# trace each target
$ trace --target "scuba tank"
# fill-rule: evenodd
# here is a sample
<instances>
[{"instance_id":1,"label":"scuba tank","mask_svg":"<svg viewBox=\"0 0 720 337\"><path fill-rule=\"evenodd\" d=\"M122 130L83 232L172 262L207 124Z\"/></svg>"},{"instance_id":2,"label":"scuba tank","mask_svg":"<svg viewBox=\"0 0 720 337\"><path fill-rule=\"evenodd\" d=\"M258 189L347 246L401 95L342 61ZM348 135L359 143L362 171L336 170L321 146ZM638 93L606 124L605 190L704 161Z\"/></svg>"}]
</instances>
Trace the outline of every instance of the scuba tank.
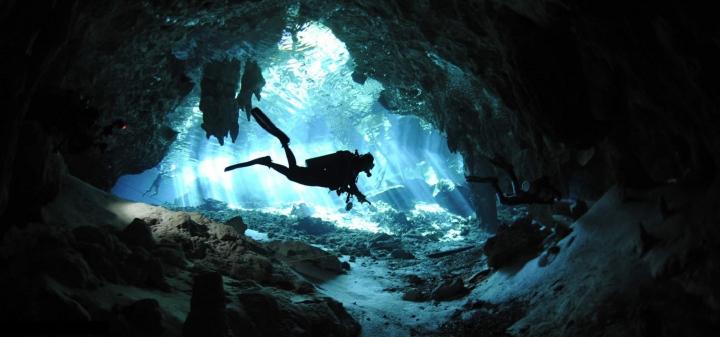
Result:
<instances>
[{"instance_id":1,"label":"scuba tank","mask_svg":"<svg viewBox=\"0 0 720 337\"><path fill-rule=\"evenodd\" d=\"M336 166L341 163L342 163L353 155L351 152L343 150L344 151L338 151L334 153L316 157L305 160L306 167L319 168L326 168Z\"/></svg>"}]
</instances>

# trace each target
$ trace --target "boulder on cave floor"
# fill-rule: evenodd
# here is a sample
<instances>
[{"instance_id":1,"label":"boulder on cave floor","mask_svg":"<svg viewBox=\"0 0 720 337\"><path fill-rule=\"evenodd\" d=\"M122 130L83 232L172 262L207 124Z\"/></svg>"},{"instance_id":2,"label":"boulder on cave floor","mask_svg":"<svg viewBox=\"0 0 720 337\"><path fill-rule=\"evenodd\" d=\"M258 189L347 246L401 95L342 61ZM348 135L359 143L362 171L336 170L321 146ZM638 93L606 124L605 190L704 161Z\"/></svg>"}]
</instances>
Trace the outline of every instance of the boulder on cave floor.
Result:
<instances>
[{"instance_id":1,"label":"boulder on cave floor","mask_svg":"<svg viewBox=\"0 0 720 337\"><path fill-rule=\"evenodd\" d=\"M423 302L429 300L430 298L426 293L418 289L409 289L402 295L402 299L406 301L417 302Z\"/></svg>"},{"instance_id":2,"label":"boulder on cave floor","mask_svg":"<svg viewBox=\"0 0 720 337\"><path fill-rule=\"evenodd\" d=\"M398 238L394 236L384 233L378 233L371 238L368 244L368 248L372 250L381 250L392 251L398 249L402 249L402 241Z\"/></svg>"},{"instance_id":3,"label":"boulder on cave floor","mask_svg":"<svg viewBox=\"0 0 720 337\"><path fill-rule=\"evenodd\" d=\"M344 272L343 266L337 257L321 249L299 241L284 241L282 242L272 242L267 246L274 252L274 256L286 263L297 272L312 279L321 280L333 277Z\"/></svg>"},{"instance_id":4,"label":"boulder on cave floor","mask_svg":"<svg viewBox=\"0 0 720 337\"><path fill-rule=\"evenodd\" d=\"M407 260L411 259L415 259L415 256L410 251L400 248L402 249L395 249L390 253L390 257L392 258L399 259L403 259Z\"/></svg>"},{"instance_id":5,"label":"boulder on cave floor","mask_svg":"<svg viewBox=\"0 0 720 337\"><path fill-rule=\"evenodd\" d=\"M244 291L237 296L240 305L234 309L236 318L240 317L245 322L251 322L251 330L242 335L255 336L273 336L282 337L305 336L326 336L347 337L360 336L360 325L348 313L341 303L327 297L311 297L304 300L293 300L293 294L268 288L257 288ZM231 322L231 329L234 330Z\"/></svg>"},{"instance_id":6,"label":"boulder on cave floor","mask_svg":"<svg viewBox=\"0 0 720 337\"><path fill-rule=\"evenodd\" d=\"M459 298L464 296L469 293L469 289L466 288L462 279L462 278L457 277L450 280L447 280L435 288L430 295L430 298L436 301L447 301Z\"/></svg>"},{"instance_id":7,"label":"boulder on cave floor","mask_svg":"<svg viewBox=\"0 0 720 337\"><path fill-rule=\"evenodd\" d=\"M215 236L216 239L223 241L237 241L244 235L238 231L235 227L229 225L223 224L212 223L209 227L209 233Z\"/></svg>"},{"instance_id":8,"label":"boulder on cave floor","mask_svg":"<svg viewBox=\"0 0 720 337\"><path fill-rule=\"evenodd\" d=\"M139 218L135 218L119 235L120 239L128 246L137 246L142 247L148 250L155 246L156 244L150 229L150 224Z\"/></svg>"},{"instance_id":9,"label":"boulder on cave floor","mask_svg":"<svg viewBox=\"0 0 720 337\"><path fill-rule=\"evenodd\" d=\"M241 216L235 216L225 221L225 225L232 227L238 233L244 236L246 229L247 231L248 227Z\"/></svg>"},{"instance_id":10,"label":"boulder on cave floor","mask_svg":"<svg viewBox=\"0 0 720 337\"><path fill-rule=\"evenodd\" d=\"M517 220L510 225L504 224L499 227L496 235L488 239L483 247L484 251L488 258L488 265L493 268L501 268L523 260L529 260L538 254L542 247L542 243L545 236L538 225L534 224L530 218L526 217Z\"/></svg>"},{"instance_id":11,"label":"boulder on cave floor","mask_svg":"<svg viewBox=\"0 0 720 337\"><path fill-rule=\"evenodd\" d=\"M298 230L310 235L320 235L330 233L336 230L335 224L318 218L312 217L304 217L299 219L293 226Z\"/></svg>"}]
</instances>

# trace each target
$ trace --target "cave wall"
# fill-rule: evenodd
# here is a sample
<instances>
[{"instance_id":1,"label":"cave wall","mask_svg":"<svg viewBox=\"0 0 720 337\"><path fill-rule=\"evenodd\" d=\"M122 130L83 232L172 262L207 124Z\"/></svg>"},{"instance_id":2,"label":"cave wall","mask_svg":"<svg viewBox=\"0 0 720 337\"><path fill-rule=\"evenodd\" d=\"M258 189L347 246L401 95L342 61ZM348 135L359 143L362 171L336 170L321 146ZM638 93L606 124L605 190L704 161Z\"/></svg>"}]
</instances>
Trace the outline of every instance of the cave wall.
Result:
<instances>
[{"instance_id":1,"label":"cave wall","mask_svg":"<svg viewBox=\"0 0 720 337\"><path fill-rule=\"evenodd\" d=\"M172 130L173 110L184 104L193 104L185 100L199 81L202 67L210 61L238 56L241 44L250 44L260 53L277 41L285 25L285 3L281 1L258 5L251 3L233 6L222 2L198 2L167 1L163 2L112 2L94 3L77 34L82 42L78 47L75 59L60 83L62 87L75 89L86 94L101 112L98 124L105 125L120 117L128 123L127 129L108 140L109 146L104 152L86 152L66 157L71 172L102 189L110 189L120 175L131 173L139 173L154 166L164 157L178 130Z\"/></svg>"},{"instance_id":2,"label":"cave wall","mask_svg":"<svg viewBox=\"0 0 720 337\"><path fill-rule=\"evenodd\" d=\"M78 1L67 1L55 4L39 4L30 8L15 1L7 1L0 5L0 27L4 33L0 39L3 50L0 54L0 98L5 106L0 117L0 157L3 161L0 165L0 216L13 206L11 202L13 196L22 193L22 197L16 197L22 202L29 198L44 201L53 197L53 190L57 190L59 182L53 180L43 165L52 152L48 150L48 141L42 131L38 134L38 127L27 121L26 117L30 104L37 92L67 56L71 33L77 18L80 8ZM39 191L48 191L38 196L28 193ZM32 164L36 167L27 168L26 164ZM20 144L30 138L28 144Z\"/></svg>"},{"instance_id":3,"label":"cave wall","mask_svg":"<svg viewBox=\"0 0 720 337\"><path fill-rule=\"evenodd\" d=\"M161 2L83 1L41 2L30 7L18 1L5 1L0 6L0 25L7 34L0 37L3 47L0 71L2 100L6 106L0 117L0 155L3 159L0 174L0 213L22 206L3 222L25 221L26 209L37 211L39 206L53 197L59 186L57 178L66 167L74 175L102 189L109 190L121 175L141 172L158 164L178 133L171 126L176 108L184 104L193 105L189 95L199 82L202 66L209 61L237 55L239 46L248 44L259 54L273 46L285 26L286 2L200 2L166 1ZM41 191L40 196L27 191Z\"/></svg>"},{"instance_id":4,"label":"cave wall","mask_svg":"<svg viewBox=\"0 0 720 337\"><path fill-rule=\"evenodd\" d=\"M178 132L171 127L174 108L185 104L207 62L249 53L241 47L252 45L251 53L260 60L269 55L288 21L300 23L315 19L327 25L346 44L355 62L357 77L370 76L385 85L379 102L395 113L420 115L447 133L450 147L463 153L469 174L485 175L496 173L485 157L499 155L512 162L523 180L546 176L567 195L594 199L614 183L643 187L675 179L707 180L713 178L718 159L717 90L711 81L718 76L718 24L705 9L677 3L596 1L409 1L341 1L307 0L303 1L109 2L78 1L41 5L31 11L11 1L2 6L3 27L18 34L3 37L11 48L3 56L3 95L12 113L3 114L2 153L5 161L0 182L0 207L6 204L21 124L33 120L42 125L52 145L62 154L71 173L103 189L109 189L120 175L140 172L159 163ZM70 149L63 142L74 134L84 135L86 145ZM103 135L103 128L120 119L127 127ZM78 127L52 127L63 119Z\"/></svg>"}]
</instances>

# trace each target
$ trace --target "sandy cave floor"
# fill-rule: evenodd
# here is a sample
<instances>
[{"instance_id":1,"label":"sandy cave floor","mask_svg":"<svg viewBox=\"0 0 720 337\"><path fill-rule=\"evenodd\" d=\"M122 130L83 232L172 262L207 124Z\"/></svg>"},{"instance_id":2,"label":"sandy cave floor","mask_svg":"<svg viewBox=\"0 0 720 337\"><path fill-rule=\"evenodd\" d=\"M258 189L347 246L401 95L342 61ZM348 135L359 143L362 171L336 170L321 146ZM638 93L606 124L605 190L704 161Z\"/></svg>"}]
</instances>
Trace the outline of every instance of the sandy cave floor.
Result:
<instances>
[{"instance_id":1,"label":"sandy cave floor","mask_svg":"<svg viewBox=\"0 0 720 337\"><path fill-rule=\"evenodd\" d=\"M397 218L397 212L390 211L379 224L381 230L388 232L396 231L391 235L338 227L319 230L323 233L309 234L307 228L297 225L298 217L252 211L232 210L215 207L210 211L200 208L178 209L188 211L199 212L213 220L224 221L234 216L241 216L248 224L248 235L261 241L282 240L301 240L331 252L351 266L346 273L326 280L312 280L320 292L341 302L350 313L362 326L362 336L401 336L430 335L453 316L457 316L470 304L466 294L459 294L453 299L438 301L429 298L433 290L447 280L461 278L469 291L482 282L489 272L482 250L482 245L488 236L474 218L463 218L446 213L404 214L411 223L412 230L390 222ZM453 250L459 248L469 248L465 251L432 259L429 254ZM402 296L413 289L422 294L423 299L405 300ZM518 210L503 212L506 217L518 216L524 212ZM398 257L398 250L410 255ZM455 233L450 240L446 233ZM323 221L324 226L333 224ZM445 225L438 226L439 221Z\"/></svg>"}]
</instances>

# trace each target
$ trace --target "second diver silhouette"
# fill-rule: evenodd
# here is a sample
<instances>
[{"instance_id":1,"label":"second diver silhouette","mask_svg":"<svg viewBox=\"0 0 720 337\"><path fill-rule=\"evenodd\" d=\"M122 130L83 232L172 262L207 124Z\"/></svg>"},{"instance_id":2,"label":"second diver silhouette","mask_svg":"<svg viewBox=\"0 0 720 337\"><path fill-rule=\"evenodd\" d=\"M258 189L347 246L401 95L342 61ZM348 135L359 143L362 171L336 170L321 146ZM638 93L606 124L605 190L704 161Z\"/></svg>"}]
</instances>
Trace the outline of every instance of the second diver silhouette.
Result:
<instances>
[{"instance_id":1,"label":"second diver silhouette","mask_svg":"<svg viewBox=\"0 0 720 337\"><path fill-rule=\"evenodd\" d=\"M306 160L306 166L298 166L294 155L289 146L290 139L284 132L277 128L259 108L252 108L251 114L262 128L274 136L281 142L287 158L288 166L284 166L273 162L270 156L261 157L245 162L225 167L226 172L234 169L256 165L266 166L284 175L291 181L308 186L326 187L340 195L347 192L346 203L346 209L350 210L352 206L351 197L355 196L360 203L366 202L370 203L357 187L356 182L360 172L365 172L367 177L371 176L370 170L374 167L374 159L371 153L367 153L362 155L358 154L357 150L353 153L349 151L338 151L334 153Z\"/></svg>"}]
</instances>

